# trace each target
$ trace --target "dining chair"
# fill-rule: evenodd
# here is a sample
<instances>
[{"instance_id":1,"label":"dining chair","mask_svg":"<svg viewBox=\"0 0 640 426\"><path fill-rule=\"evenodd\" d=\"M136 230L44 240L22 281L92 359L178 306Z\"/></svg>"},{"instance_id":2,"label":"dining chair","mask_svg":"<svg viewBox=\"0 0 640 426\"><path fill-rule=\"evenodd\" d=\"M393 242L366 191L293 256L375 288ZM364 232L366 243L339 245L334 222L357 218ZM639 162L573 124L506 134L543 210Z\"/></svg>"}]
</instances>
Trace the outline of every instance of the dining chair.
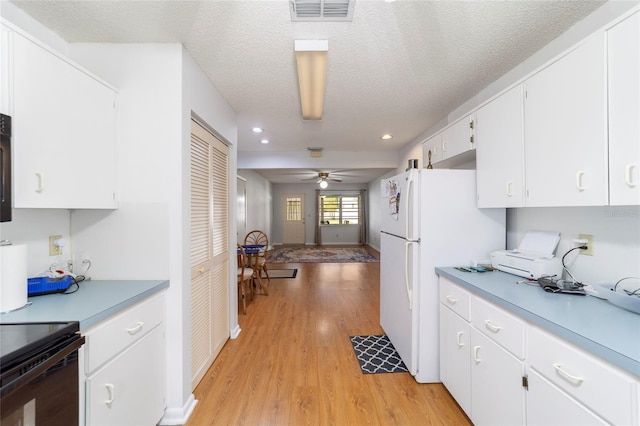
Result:
<instances>
[{"instance_id":1,"label":"dining chair","mask_svg":"<svg viewBox=\"0 0 640 426\"><path fill-rule=\"evenodd\" d=\"M250 287L254 271L247 263L247 257L244 249L239 243L237 246L237 276L239 297L241 298L242 302L242 313L246 315L246 296L245 289L248 281Z\"/></svg>"},{"instance_id":2,"label":"dining chair","mask_svg":"<svg viewBox=\"0 0 640 426\"><path fill-rule=\"evenodd\" d=\"M266 258L268 247L268 237L262 230L253 230L246 235L244 241L244 245L260 245L262 246L257 254L251 256L252 267L257 271L257 274L264 272L267 278L267 283L270 284L270 278L267 266Z\"/></svg>"}]
</instances>

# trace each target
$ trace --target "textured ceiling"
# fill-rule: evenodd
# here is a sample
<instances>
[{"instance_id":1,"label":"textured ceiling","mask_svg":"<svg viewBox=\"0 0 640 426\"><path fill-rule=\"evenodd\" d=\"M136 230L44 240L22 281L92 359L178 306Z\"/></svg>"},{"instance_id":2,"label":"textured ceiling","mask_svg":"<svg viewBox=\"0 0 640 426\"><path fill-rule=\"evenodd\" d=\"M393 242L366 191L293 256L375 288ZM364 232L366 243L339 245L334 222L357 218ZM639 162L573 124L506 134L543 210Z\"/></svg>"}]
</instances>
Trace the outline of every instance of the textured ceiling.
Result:
<instances>
[{"instance_id":1,"label":"textured ceiling","mask_svg":"<svg viewBox=\"0 0 640 426\"><path fill-rule=\"evenodd\" d=\"M559 35L603 3L595 1L409 1L356 0L353 22L291 22L288 0L118 1L29 0L12 2L69 42L182 42L222 95L238 113L238 147L240 159L243 151L306 151L308 147L323 147L325 151L363 151L362 162L354 167L366 165L366 151L397 151L444 117L455 108ZM295 39L328 39L329 45L324 118L320 121L304 121L300 112L293 45ZM254 126L263 126L270 145L259 145L260 137L249 130ZM378 138L384 133L394 134L393 141L383 142Z\"/></svg>"}]
</instances>

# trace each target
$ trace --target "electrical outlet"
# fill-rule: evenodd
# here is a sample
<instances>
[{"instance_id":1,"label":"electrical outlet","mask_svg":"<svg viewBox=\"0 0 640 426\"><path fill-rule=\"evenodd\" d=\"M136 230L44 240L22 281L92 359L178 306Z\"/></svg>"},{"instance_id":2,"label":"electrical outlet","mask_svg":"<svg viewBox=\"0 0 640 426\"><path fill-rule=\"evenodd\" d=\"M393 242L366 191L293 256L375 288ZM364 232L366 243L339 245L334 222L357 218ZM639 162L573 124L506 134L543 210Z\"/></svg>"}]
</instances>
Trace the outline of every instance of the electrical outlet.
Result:
<instances>
[{"instance_id":1,"label":"electrical outlet","mask_svg":"<svg viewBox=\"0 0 640 426\"><path fill-rule=\"evenodd\" d=\"M58 256L60 253L60 247L54 245L54 241L62 238L62 235L55 235L49 237L49 256Z\"/></svg>"},{"instance_id":2,"label":"electrical outlet","mask_svg":"<svg viewBox=\"0 0 640 426\"><path fill-rule=\"evenodd\" d=\"M587 246L587 249L582 249L580 250L580 254L591 256L593 256L594 252L593 241L593 235L587 234L579 234L579 239L588 241L584 244Z\"/></svg>"}]
</instances>

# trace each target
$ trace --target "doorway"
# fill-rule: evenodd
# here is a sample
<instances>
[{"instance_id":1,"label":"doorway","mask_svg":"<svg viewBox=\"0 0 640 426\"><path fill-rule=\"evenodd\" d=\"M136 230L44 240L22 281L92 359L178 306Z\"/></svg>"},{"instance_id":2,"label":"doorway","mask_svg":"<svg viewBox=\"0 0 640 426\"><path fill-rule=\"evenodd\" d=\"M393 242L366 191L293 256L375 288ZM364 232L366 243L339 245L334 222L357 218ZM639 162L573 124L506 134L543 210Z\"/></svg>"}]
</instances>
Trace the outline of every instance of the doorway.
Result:
<instances>
[{"instance_id":1,"label":"doorway","mask_svg":"<svg viewBox=\"0 0 640 426\"><path fill-rule=\"evenodd\" d=\"M306 240L305 229L305 194L282 194L282 209L283 213L282 222L282 240L283 244L305 244Z\"/></svg>"}]
</instances>

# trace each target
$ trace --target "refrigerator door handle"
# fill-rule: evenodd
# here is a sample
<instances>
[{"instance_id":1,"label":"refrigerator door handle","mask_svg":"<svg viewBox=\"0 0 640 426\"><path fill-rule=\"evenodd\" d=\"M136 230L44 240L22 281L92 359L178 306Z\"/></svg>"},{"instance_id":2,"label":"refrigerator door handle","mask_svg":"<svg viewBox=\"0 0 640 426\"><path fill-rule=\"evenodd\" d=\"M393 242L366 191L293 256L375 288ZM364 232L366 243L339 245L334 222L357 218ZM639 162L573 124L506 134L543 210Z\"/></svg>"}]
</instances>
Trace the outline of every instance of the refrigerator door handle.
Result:
<instances>
[{"instance_id":1,"label":"refrigerator door handle","mask_svg":"<svg viewBox=\"0 0 640 426\"><path fill-rule=\"evenodd\" d=\"M414 231L411 226L410 228L409 200L412 188L414 184L413 174L409 173L407 176L407 193L405 197L404 197L406 204L404 207L405 223L405 237L408 239L414 239L414 235L410 234L409 231Z\"/></svg>"},{"instance_id":2,"label":"refrigerator door handle","mask_svg":"<svg viewBox=\"0 0 640 426\"><path fill-rule=\"evenodd\" d=\"M409 257L408 259L409 251L409 246L414 243L408 240L405 244L405 254L404 258L405 262L405 283L407 294L409 305L409 310L412 311L412 291L410 287L409 266Z\"/></svg>"}]
</instances>

